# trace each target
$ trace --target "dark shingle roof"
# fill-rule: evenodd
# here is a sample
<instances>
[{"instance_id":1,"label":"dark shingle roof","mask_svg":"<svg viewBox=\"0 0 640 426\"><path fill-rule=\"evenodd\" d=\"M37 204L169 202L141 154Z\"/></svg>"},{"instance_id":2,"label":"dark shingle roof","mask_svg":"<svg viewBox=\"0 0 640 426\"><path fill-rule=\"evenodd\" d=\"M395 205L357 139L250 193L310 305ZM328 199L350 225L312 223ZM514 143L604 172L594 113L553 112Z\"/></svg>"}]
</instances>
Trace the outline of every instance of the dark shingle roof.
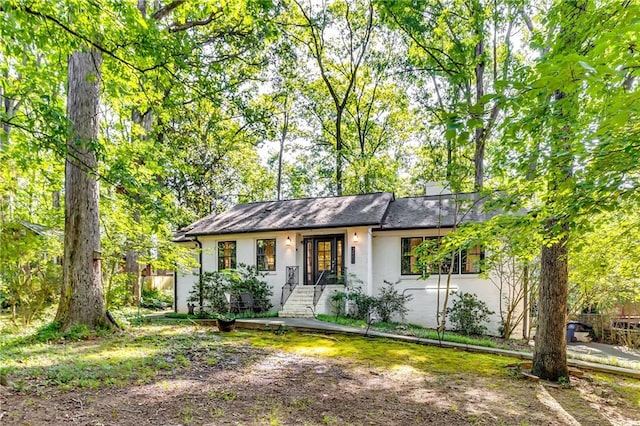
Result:
<instances>
[{"instance_id":1,"label":"dark shingle roof","mask_svg":"<svg viewBox=\"0 0 640 426\"><path fill-rule=\"evenodd\" d=\"M372 194L277 201L240 204L221 214L208 216L184 229L184 236L208 235L253 232L321 228L330 228L367 225L379 226L393 198L393 193L374 193Z\"/></svg>"},{"instance_id":2,"label":"dark shingle roof","mask_svg":"<svg viewBox=\"0 0 640 426\"><path fill-rule=\"evenodd\" d=\"M456 203L457 205L457 219L455 225L464 222L483 222L492 216L481 211L482 201L477 194L448 194L430 196L403 198L397 199L390 204L388 211L379 229L381 230L433 228L448 228L453 226L456 215Z\"/></svg>"}]
</instances>

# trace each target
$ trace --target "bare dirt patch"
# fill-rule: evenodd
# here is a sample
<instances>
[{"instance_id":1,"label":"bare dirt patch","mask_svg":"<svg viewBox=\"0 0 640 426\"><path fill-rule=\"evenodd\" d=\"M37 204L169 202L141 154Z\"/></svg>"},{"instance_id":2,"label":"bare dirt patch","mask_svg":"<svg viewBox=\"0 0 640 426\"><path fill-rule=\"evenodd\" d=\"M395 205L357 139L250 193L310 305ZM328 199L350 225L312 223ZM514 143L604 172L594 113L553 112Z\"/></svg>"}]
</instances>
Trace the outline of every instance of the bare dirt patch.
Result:
<instances>
[{"instance_id":1,"label":"bare dirt patch","mask_svg":"<svg viewBox=\"0 0 640 426\"><path fill-rule=\"evenodd\" d=\"M255 346L241 340L229 345L194 346L184 350L189 365L162 372L147 383L65 391L42 382L33 383L22 391L0 385L0 425L74 424L79 425L301 425L469 425L560 425L573 424L596 425L623 425L640 424L638 408L611 390L596 395L595 385L588 380L575 380L573 389L558 389L514 378L505 373L492 376L470 374L453 366L450 371L432 370L407 361L403 357L419 358L427 348L410 348L391 362L379 363L372 359L356 357L325 357ZM448 349L439 349L446 359Z\"/></svg>"}]
</instances>

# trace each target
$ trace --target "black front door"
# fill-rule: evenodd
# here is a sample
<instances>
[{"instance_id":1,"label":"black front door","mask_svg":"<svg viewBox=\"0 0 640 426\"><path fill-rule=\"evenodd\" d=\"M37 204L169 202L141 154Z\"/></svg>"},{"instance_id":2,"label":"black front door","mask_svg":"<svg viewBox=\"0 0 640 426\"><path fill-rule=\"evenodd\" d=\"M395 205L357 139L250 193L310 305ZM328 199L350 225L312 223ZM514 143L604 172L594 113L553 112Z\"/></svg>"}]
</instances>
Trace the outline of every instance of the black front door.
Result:
<instances>
[{"instance_id":1,"label":"black front door","mask_svg":"<svg viewBox=\"0 0 640 426\"><path fill-rule=\"evenodd\" d=\"M310 237L304 239L305 252L304 250L305 280L305 285L326 284L334 284L342 279L343 267L344 235L335 235L331 236Z\"/></svg>"}]
</instances>

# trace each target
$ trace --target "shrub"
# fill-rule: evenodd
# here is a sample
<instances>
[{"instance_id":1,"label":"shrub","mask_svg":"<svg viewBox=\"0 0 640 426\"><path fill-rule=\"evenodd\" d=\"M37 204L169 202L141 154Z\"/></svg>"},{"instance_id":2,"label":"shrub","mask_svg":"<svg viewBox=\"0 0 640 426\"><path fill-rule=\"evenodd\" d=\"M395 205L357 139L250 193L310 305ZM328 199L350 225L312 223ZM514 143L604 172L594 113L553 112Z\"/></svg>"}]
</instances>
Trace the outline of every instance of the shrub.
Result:
<instances>
[{"instance_id":1,"label":"shrub","mask_svg":"<svg viewBox=\"0 0 640 426\"><path fill-rule=\"evenodd\" d=\"M367 320L373 306L373 298L363 293L362 288L362 281L356 276L349 273L345 283L345 291L336 292L330 297L335 306L336 316L343 315L347 317L362 320Z\"/></svg>"},{"instance_id":2,"label":"shrub","mask_svg":"<svg viewBox=\"0 0 640 426\"><path fill-rule=\"evenodd\" d=\"M481 335L487 332L487 328L482 322L488 322L488 317L495 312L490 311L485 303L477 298L477 295L469 293L463 293L452 292L451 294L458 297L451 308L447 308L447 312L449 319L455 327L455 330L463 333L467 335Z\"/></svg>"},{"instance_id":3,"label":"shrub","mask_svg":"<svg viewBox=\"0 0 640 426\"><path fill-rule=\"evenodd\" d=\"M173 305L173 297L167 294L162 292L157 288L153 288L147 289L143 287L142 294L141 307L152 309L165 309Z\"/></svg>"},{"instance_id":4,"label":"shrub","mask_svg":"<svg viewBox=\"0 0 640 426\"><path fill-rule=\"evenodd\" d=\"M400 295L392 282L385 281L386 286L381 289L379 296L375 297L367 295L362 291L362 281L352 275L348 281L344 292L336 292L331 298L336 306L336 315L340 315L343 311L346 317L361 320L368 321L372 312L377 312L380 320L385 322L389 322L392 316L396 314L404 318L408 310L404 304L411 299L411 295Z\"/></svg>"},{"instance_id":5,"label":"shrub","mask_svg":"<svg viewBox=\"0 0 640 426\"><path fill-rule=\"evenodd\" d=\"M396 314L400 316L403 320L408 311L405 305L412 297L411 295L406 295L400 294L394 284L385 280L385 286L381 288L380 295L376 298L374 298L373 305L382 322L390 322L392 316Z\"/></svg>"},{"instance_id":6,"label":"shrub","mask_svg":"<svg viewBox=\"0 0 640 426\"><path fill-rule=\"evenodd\" d=\"M237 269L210 272L206 272L201 275L197 286L190 291L189 302L194 303L199 306L201 294L202 295L203 307L200 312L202 314L227 314L230 310L229 301L224 293L228 293L238 298L243 293L251 293L256 304L260 304L260 306L264 311L269 310L272 306L269 300L273 293L270 287L263 278L266 275L258 271L256 267L240 264Z\"/></svg>"},{"instance_id":7,"label":"shrub","mask_svg":"<svg viewBox=\"0 0 640 426\"><path fill-rule=\"evenodd\" d=\"M194 303L199 306L201 298L204 305L200 308L200 313L227 313L229 310L229 304L224 293L228 290L229 285L223 272L217 271L212 272L205 272L200 275L197 286L190 291L189 302Z\"/></svg>"},{"instance_id":8,"label":"shrub","mask_svg":"<svg viewBox=\"0 0 640 426\"><path fill-rule=\"evenodd\" d=\"M272 306L270 299L273 294L271 287L264 281L265 274L257 270L255 266L240 264L237 269L223 271L227 278L229 283L228 291L236 297L243 293L251 293L256 304L259 304L263 311L269 310Z\"/></svg>"},{"instance_id":9,"label":"shrub","mask_svg":"<svg viewBox=\"0 0 640 426\"><path fill-rule=\"evenodd\" d=\"M374 297L364 294L360 288L358 288L347 294L347 299L349 302L349 308L347 312L347 316L356 319L367 320L374 309L375 303L376 302Z\"/></svg>"}]
</instances>

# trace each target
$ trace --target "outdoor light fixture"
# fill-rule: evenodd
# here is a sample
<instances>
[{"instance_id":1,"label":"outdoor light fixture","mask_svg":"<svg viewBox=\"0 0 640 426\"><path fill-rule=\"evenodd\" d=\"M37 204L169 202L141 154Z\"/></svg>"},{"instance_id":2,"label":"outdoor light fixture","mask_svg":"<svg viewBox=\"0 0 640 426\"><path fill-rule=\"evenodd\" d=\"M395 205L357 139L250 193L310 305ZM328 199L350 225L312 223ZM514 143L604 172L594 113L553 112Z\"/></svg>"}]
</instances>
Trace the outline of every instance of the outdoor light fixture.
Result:
<instances>
[{"instance_id":1,"label":"outdoor light fixture","mask_svg":"<svg viewBox=\"0 0 640 426\"><path fill-rule=\"evenodd\" d=\"M286 240L286 246L291 246L291 240L289 236L288 236Z\"/></svg>"},{"instance_id":2,"label":"outdoor light fixture","mask_svg":"<svg viewBox=\"0 0 640 426\"><path fill-rule=\"evenodd\" d=\"M353 238L353 242L356 243L358 242L358 237L357 233L354 233Z\"/></svg>"}]
</instances>

